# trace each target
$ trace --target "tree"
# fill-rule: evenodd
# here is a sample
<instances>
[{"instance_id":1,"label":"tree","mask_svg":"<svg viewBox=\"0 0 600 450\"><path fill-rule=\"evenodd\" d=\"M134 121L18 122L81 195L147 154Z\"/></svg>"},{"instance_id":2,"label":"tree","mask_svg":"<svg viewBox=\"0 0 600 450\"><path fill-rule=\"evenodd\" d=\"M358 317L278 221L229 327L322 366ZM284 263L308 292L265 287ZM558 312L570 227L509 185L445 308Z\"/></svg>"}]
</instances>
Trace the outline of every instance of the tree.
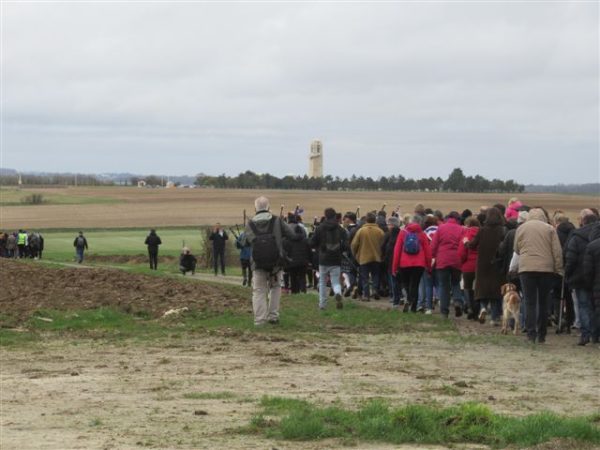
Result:
<instances>
[{"instance_id":1,"label":"tree","mask_svg":"<svg viewBox=\"0 0 600 450\"><path fill-rule=\"evenodd\" d=\"M455 168L449 176L444 185L444 189L456 192L463 192L465 189L466 178L461 168Z\"/></svg>"}]
</instances>

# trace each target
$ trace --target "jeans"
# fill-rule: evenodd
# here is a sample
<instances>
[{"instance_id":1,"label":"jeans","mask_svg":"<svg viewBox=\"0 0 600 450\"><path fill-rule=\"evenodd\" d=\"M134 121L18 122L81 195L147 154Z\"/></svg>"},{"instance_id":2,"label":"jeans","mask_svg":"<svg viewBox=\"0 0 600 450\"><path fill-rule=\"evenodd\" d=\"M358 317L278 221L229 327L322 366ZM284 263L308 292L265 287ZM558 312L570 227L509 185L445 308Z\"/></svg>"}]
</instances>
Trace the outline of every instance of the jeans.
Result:
<instances>
[{"instance_id":1,"label":"jeans","mask_svg":"<svg viewBox=\"0 0 600 450\"><path fill-rule=\"evenodd\" d=\"M78 263L82 263L84 258L84 249L82 246L81 248L77 247L76 249L77 261Z\"/></svg>"},{"instance_id":2,"label":"jeans","mask_svg":"<svg viewBox=\"0 0 600 450\"><path fill-rule=\"evenodd\" d=\"M470 317L475 317L479 315L480 309L478 302L475 301L474 286L475 276L475 272L465 272L462 274L463 284L463 293L466 305L470 310Z\"/></svg>"},{"instance_id":3,"label":"jeans","mask_svg":"<svg viewBox=\"0 0 600 450\"><path fill-rule=\"evenodd\" d=\"M595 335L594 310L592 301L592 294L591 290L578 288L579 289L575 289L578 302L581 334L582 338L590 338Z\"/></svg>"},{"instance_id":4,"label":"jeans","mask_svg":"<svg viewBox=\"0 0 600 450\"><path fill-rule=\"evenodd\" d=\"M460 285L461 274L460 270L452 268L436 269L437 282L439 293L441 314L445 316L449 314L450 301L452 296L452 298L454 305L462 308L463 304L463 300Z\"/></svg>"},{"instance_id":5,"label":"jeans","mask_svg":"<svg viewBox=\"0 0 600 450\"><path fill-rule=\"evenodd\" d=\"M544 340L547 332L548 309L549 297L553 282L554 274L545 272L525 272L520 274L521 283L524 294L526 306L526 327L529 340L541 339Z\"/></svg>"},{"instance_id":6,"label":"jeans","mask_svg":"<svg viewBox=\"0 0 600 450\"><path fill-rule=\"evenodd\" d=\"M390 273L388 273L388 281L390 288L390 298L393 305L397 306L400 304L401 292L401 286L399 282L397 277Z\"/></svg>"},{"instance_id":7,"label":"jeans","mask_svg":"<svg viewBox=\"0 0 600 450\"><path fill-rule=\"evenodd\" d=\"M433 310L433 298L434 284L436 277L436 271L434 270L431 274L426 270L421 278L419 289L419 293L418 308L423 307L428 310Z\"/></svg>"},{"instance_id":8,"label":"jeans","mask_svg":"<svg viewBox=\"0 0 600 450\"><path fill-rule=\"evenodd\" d=\"M369 276L371 277L372 283L373 292L377 294L379 287L379 274L380 262L372 262L360 266L360 275L362 283L363 296L369 298L371 291L370 292Z\"/></svg>"},{"instance_id":9,"label":"jeans","mask_svg":"<svg viewBox=\"0 0 600 450\"><path fill-rule=\"evenodd\" d=\"M485 309L491 312L491 320L497 322L501 319L502 313L502 299L479 299L479 304L481 309Z\"/></svg>"},{"instance_id":10,"label":"jeans","mask_svg":"<svg viewBox=\"0 0 600 450\"><path fill-rule=\"evenodd\" d=\"M335 294L341 294L341 285L340 281L341 267L339 266L327 266L319 265L319 308L325 308L327 304L328 293L327 290L327 276L329 273L332 288Z\"/></svg>"}]
</instances>

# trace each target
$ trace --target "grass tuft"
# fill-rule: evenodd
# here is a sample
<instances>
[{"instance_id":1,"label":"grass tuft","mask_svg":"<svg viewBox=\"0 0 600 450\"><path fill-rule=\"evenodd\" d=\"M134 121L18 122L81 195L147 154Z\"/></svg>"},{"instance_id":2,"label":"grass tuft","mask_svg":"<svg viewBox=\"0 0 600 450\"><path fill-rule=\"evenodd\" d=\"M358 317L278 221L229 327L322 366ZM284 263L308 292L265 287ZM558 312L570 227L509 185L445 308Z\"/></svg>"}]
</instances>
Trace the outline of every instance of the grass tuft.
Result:
<instances>
[{"instance_id":1,"label":"grass tuft","mask_svg":"<svg viewBox=\"0 0 600 450\"><path fill-rule=\"evenodd\" d=\"M487 406L475 403L467 403L457 406L442 408L436 406L410 405L393 409L385 400L377 399L366 402L357 410L348 410L337 406L319 407L300 400L275 397L264 397L261 402L263 411L253 418L246 431L264 434L268 437L302 441L336 438L352 441L356 440L402 444L410 443L434 445L439 444L462 443L482 444L497 448L501 448L511 445L521 447L531 446L557 439L563 439L596 444L600 444L600 429L594 421L594 416L570 418L546 412L522 418L494 414Z\"/></svg>"}]
</instances>

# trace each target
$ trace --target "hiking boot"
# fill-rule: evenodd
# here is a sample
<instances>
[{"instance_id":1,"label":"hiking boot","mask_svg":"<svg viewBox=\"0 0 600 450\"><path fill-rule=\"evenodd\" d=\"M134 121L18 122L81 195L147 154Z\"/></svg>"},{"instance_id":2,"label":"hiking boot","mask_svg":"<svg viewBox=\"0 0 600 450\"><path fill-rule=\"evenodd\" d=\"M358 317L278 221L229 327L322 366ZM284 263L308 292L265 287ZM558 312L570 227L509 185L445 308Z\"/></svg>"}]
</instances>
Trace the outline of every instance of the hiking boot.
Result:
<instances>
[{"instance_id":1,"label":"hiking boot","mask_svg":"<svg viewBox=\"0 0 600 450\"><path fill-rule=\"evenodd\" d=\"M478 319L480 324L484 324L486 320L486 318L487 312L485 308L484 308L480 311Z\"/></svg>"},{"instance_id":2,"label":"hiking boot","mask_svg":"<svg viewBox=\"0 0 600 450\"><path fill-rule=\"evenodd\" d=\"M455 317L460 317L464 314L463 313L461 306L457 305L455 307Z\"/></svg>"},{"instance_id":3,"label":"hiking boot","mask_svg":"<svg viewBox=\"0 0 600 450\"><path fill-rule=\"evenodd\" d=\"M590 338L588 337L583 337L583 335L577 343L578 346L583 346L587 345L590 341Z\"/></svg>"},{"instance_id":4,"label":"hiking boot","mask_svg":"<svg viewBox=\"0 0 600 450\"><path fill-rule=\"evenodd\" d=\"M278 325L279 323L279 319L277 318L275 319L269 319L268 322L269 324L274 325Z\"/></svg>"},{"instance_id":5,"label":"hiking boot","mask_svg":"<svg viewBox=\"0 0 600 450\"><path fill-rule=\"evenodd\" d=\"M345 289L344 294L343 294L345 298L347 298L351 296L352 295L352 291L351 287L349 287Z\"/></svg>"},{"instance_id":6,"label":"hiking boot","mask_svg":"<svg viewBox=\"0 0 600 450\"><path fill-rule=\"evenodd\" d=\"M432 315L432 313L433 313L431 309L426 309L425 311L425 315Z\"/></svg>"},{"instance_id":7,"label":"hiking boot","mask_svg":"<svg viewBox=\"0 0 600 450\"><path fill-rule=\"evenodd\" d=\"M336 305L336 309L343 309L343 305L342 298L341 294L337 294L335 295Z\"/></svg>"},{"instance_id":8,"label":"hiking boot","mask_svg":"<svg viewBox=\"0 0 600 450\"><path fill-rule=\"evenodd\" d=\"M247 279L243 279L242 285L245 286L247 285Z\"/></svg>"}]
</instances>

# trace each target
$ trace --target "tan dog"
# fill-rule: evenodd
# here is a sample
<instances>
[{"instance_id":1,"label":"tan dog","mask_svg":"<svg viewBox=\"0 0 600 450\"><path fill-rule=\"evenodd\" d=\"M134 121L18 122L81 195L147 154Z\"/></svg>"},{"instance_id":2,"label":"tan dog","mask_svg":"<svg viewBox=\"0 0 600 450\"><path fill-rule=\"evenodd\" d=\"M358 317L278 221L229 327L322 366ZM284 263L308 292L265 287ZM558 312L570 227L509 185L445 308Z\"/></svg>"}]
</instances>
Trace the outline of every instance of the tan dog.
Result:
<instances>
[{"instance_id":1,"label":"tan dog","mask_svg":"<svg viewBox=\"0 0 600 450\"><path fill-rule=\"evenodd\" d=\"M509 322L511 315L514 319L515 323L514 334L518 334L519 324L519 320L521 299L516 286L510 282L501 286L501 292L503 296L503 307L502 330L502 334L507 334L509 329Z\"/></svg>"}]
</instances>

